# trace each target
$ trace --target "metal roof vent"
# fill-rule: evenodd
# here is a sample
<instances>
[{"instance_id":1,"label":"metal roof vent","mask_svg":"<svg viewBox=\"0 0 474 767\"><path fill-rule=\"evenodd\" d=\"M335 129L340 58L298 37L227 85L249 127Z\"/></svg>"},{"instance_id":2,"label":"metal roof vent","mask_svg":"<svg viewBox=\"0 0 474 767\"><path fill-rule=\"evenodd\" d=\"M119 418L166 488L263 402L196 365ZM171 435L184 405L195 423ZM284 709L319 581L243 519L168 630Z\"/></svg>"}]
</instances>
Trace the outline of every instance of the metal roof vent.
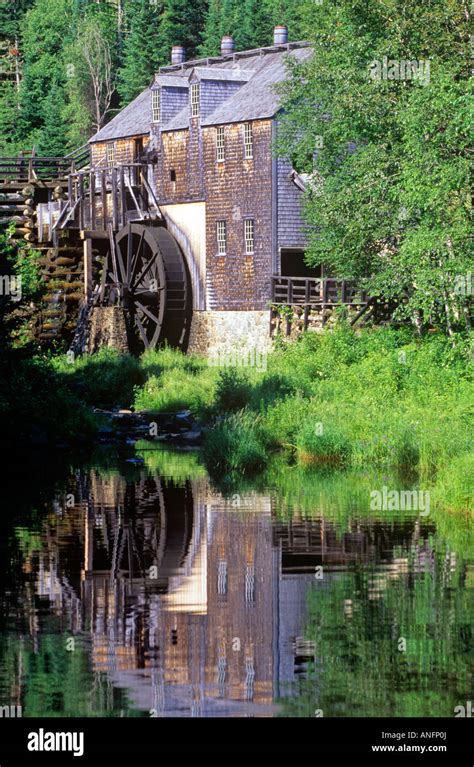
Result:
<instances>
[{"instance_id":1,"label":"metal roof vent","mask_svg":"<svg viewBox=\"0 0 474 767\"><path fill-rule=\"evenodd\" d=\"M183 46L179 45L172 46L171 57L171 64L182 64L185 60L185 50Z\"/></svg>"},{"instance_id":2,"label":"metal roof vent","mask_svg":"<svg viewBox=\"0 0 474 767\"><path fill-rule=\"evenodd\" d=\"M288 43L288 27L285 25L277 25L274 29L274 45L280 45Z\"/></svg>"},{"instance_id":3,"label":"metal roof vent","mask_svg":"<svg viewBox=\"0 0 474 767\"><path fill-rule=\"evenodd\" d=\"M235 42L232 36L223 36L221 43L221 54L222 56L233 54L235 49Z\"/></svg>"}]
</instances>

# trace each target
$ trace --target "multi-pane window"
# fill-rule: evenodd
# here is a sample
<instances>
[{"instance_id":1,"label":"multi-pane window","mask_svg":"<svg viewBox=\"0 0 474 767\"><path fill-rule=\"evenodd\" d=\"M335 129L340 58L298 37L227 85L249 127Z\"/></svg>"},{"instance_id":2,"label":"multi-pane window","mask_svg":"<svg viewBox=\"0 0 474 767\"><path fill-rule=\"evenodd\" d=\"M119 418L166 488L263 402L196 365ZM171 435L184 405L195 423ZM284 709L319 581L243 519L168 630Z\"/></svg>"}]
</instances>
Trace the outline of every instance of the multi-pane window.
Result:
<instances>
[{"instance_id":1,"label":"multi-pane window","mask_svg":"<svg viewBox=\"0 0 474 767\"><path fill-rule=\"evenodd\" d=\"M253 159L253 128L252 123L245 123L244 128L244 159Z\"/></svg>"},{"instance_id":2,"label":"multi-pane window","mask_svg":"<svg viewBox=\"0 0 474 767\"><path fill-rule=\"evenodd\" d=\"M254 219L245 219L244 225L245 251L246 255L250 255L254 253Z\"/></svg>"},{"instance_id":3,"label":"multi-pane window","mask_svg":"<svg viewBox=\"0 0 474 767\"><path fill-rule=\"evenodd\" d=\"M199 83L193 83L190 88L191 108L191 116L195 117L199 116L200 112L200 100Z\"/></svg>"},{"instance_id":4,"label":"multi-pane window","mask_svg":"<svg viewBox=\"0 0 474 767\"><path fill-rule=\"evenodd\" d=\"M114 142L111 142L106 144L106 163L109 168L114 166L115 162L115 146Z\"/></svg>"},{"instance_id":5,"label":"multi-pane window","mask_svg":"<svg viewBox=\"0 0 474 767\"><path fill-rule=\"evenodd\" d=\"M225 220L218 220L217 223L217 249L218 255L226 255L227 247L227 229Z\"/></svg>"},{"instance_id":6,"label":"multi-pane window","mask_svg":"<svg viewBox=\"0 0 474 767\"><path fill-rule=\"evenodd\" d=\"M152 123L160 123L160 106L161 102L160 95L160 90L152 90Z\"/></svg>"},{"instance_id":7,"label":"multi-pane window","mask_svg":"<svg viewBox=\"0 0 474 767\"><path fill-rule=\"evenodd\" d=\"M245 696L248 701L252 700L254 696L255 669L254 662L254 658L249 657L245 659L246 676L245 685Z\"/></svg>"},{"instance_id":8,"label":"multi-pane window","mask_svg":"<svg viewBox=\"0 0 474 767\"><path fill-rule=\"evenodd\" d=\"M218 562L217 583L217 592L219 596L227 596L227 563L224 559Z\"/></svg>"},{"instance_id":9,"label":"multi-pane window","mask_svg":"<svg viewBox=\"0 0 474 767\"><path fill-rule=\"evenodd\" d=\"M255 571L253 565L247 565L245 575L245 602L248 604L255 604Z\"/></svg>"},{"instance_id":10,"label":"multi-pane window","mask_svg":"<svg viewBox=\"0 0 474 767\"><path fill-rule=\"evenodd\" d=\"M225 148L224 127L219 125L216 130L216 143L217 161L221 162L225 160Z\"/></svg>"}]
</instances>

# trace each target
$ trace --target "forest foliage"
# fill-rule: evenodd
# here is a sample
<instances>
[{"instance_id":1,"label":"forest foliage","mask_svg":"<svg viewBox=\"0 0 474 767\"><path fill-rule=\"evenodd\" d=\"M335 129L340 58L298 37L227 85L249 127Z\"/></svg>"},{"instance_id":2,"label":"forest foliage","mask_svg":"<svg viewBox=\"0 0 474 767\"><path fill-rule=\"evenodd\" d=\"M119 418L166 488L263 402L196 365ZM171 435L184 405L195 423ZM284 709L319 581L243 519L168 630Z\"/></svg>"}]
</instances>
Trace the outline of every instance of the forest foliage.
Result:
<instances>
[{"instance_id":1,"label":"forest foliage","mask_svg":"<svg viewBox=\"0 0 474 767\"><path fill-rule=\"evenodd\" d=\"M60 155L81 145L148 85L158 67L169 62L172 45L180 44L185 47L188 58L219 54L222 35L233 34L238 50L272 43L272 26L278 23L288 23L294 40L301 30L298 0L138 0L0 0L0 153L9 155L33 146L43 155Z\"/></svg>"}]
</instances>

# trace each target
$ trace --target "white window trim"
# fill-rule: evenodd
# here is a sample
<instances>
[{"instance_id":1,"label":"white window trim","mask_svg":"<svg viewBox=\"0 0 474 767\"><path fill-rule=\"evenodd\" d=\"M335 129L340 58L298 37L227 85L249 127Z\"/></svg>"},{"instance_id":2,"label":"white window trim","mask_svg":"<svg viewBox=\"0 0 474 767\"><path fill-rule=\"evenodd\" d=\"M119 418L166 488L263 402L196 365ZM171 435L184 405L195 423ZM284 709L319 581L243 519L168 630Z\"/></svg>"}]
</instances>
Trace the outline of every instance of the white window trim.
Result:
<instances>
[{"instance_id":1,"label":"white window trim","mask_svg":"<svg viewBox=\"0 0 474 767\"><path fill-rule=\"evenodd\" d=\"M255 251L255 220L252 218L244 219L244 231L245 251L245 255L254 255ZM251 238L248 236L251 232Z\"/></svg>"},{"instance_id":2,"label":"white window trim","mask_svg":"<svg viewBox=\"0 0 474 767\"><path fill-rule=\"evenodd\" d=\"M227 596L228 586L228 577L227 560L221 560L218 562L217 581L217 592L219 596Z\"/></svg>"},{"instance_id":3,"label":"white window trim","mask_svg":"<svg viewBox=\"0 0 474 767\"><path fill-rule=\"evenodd\" d=\"M216 162L225 162L225 134L223 125L216 128Z\"/></svg>"},{"instance_id":4,"label":"white window trim","mask_svg":"<svg viewBox=\"0 0 474 767\"><path fill-rule=\"evenodd\" d=\"M160 123L161 119L161 91L158 89L153 89L152 92L152 122L155 124Z\"/></svg>"},{"instance_id":5,"label":"white window trim","mask_svg":"<svg viewBox=\"0 0 474 767\"><path fill-rule=\"evenodd\" d=\"M253 150L253 127L252 123L244 123L244 159L249 160L253 159L254 155Z\"/></svg>"},{"instance_id":6,"label":"white window trim","mask_svg":"<svg viewBox=\"0 0 474 767\"><path fill-rule=\"evenodd\" d=\"M217 255L221 256L225 256L227 253L227 224L226 220L218 220L216 223L217 250Z\"/></svg>"},{"instance_id":7,"label":"white window trim","mask_svg":"<svg viewBox=\"0 0 474 767\"><path fill-rule=\"evenodd\" d=\"M191 118L199 117L200 113L200 88L199 83L192 83L190 87L191 111Z\"/></svg>"},{"instance_id":8,"label":"white window trim","mask_svg":"<svg viewBox=\"0 0 474 767\"><path fill-rule=\"evenodd\" d=\"M107 142L106 145L106 166L111 169L115 164L116 155L115 148L115 142Z\"/></svg>"}]
</instances>

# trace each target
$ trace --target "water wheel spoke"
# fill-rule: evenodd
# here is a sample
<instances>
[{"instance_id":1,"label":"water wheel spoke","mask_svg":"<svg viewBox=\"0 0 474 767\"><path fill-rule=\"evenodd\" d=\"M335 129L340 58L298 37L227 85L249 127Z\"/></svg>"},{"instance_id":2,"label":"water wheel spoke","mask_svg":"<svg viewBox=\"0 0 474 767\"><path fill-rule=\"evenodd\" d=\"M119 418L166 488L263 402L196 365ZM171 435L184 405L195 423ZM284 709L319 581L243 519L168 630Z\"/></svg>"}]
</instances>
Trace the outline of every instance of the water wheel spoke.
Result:
<instances>
[{"instance_id":1,"label":"water wheel spoke","mask_svg":"<svg viewBox=\"0 0 474 767\"><path fill-rule=\"evenodd\" d=\"M143 326L142 322L138 315L135 315L135 322L138 328L143 342L146 349L148 349L150 344L144 327Z\"/></svg>"},{"instance_id":2,"label":"water wheel spoke","mask_svg":"<svg viewBox=\"0 0 474 767\"><path fill-rule=\"evenodd\" d=\"M136 280L133 286L133 289L136 290L136 288L142 281L147 274L154 265L155 264L156 254L154 254L154 256L150 258L150 259Z\"/></svg>"},{"instance_id":3,"label":"water wheel spoke","mask_svg":"<svg viewBox=\"0 0 474 767\"><path fill-rule=\"evenodd\" d=\"M127 249L126 265L125 278L126 284L129 284L130 280L131 270L131 263L133 255L133 239L131 223L129 223L128 226Z\"/></svg>"},{"instance_id":4,"label":"water wheel spoke","mask_svg":"<svg viewBox=\"0 0 474 767\"><path fill-rule=\"evenodd\" d=\"M145 234L146 229L143 229L140 238L136 253L132 257L131 271L130 280L130 284L133 285L135 279L137 267L140 262L140 254L142 250Z\"/></svg>"},{"instance_id":5,"label":"water wheel spoke","mask_svg":"<svg viewBox=\"0 0 474 767\"><path fill-rule=\"evenodd\" d=\"M181 345L184 333L189 323L186 300L186 268L178 245L164 228L144 223L128 222L119 233L114 233L110 225L108 229L110 243L109 252L105 258L99 294L101 304L111 306L118 304L129 312L134 326L133 348L152 348L162 340L166 340L173 344ZM178 300L182 290L184 298Z\"/></svg>"},{"instance_id":6,"label":"water wheel spoke","mask_svg":"<svg viewBox=\"0 0 474 767\"><path fill-rule=\"evenodd\" d=\"M117 242L117 250L116 248L118 266L119 266L122 277L121 282L127 286L127 271L124 264L123 257L120 244Z\"/></svg>"},{"instance_id":7,"label":"water wheel spoke","mask_svg":"<svg viewBox=\"0 0 474 767\"><path fill-rule=\"evenodd\" d=\"M160 286L155 289L151 290L150 288L141 288L137 289L134 291L134 295L142 295L144 296L149 295L150 297L155 296L159 292L164 291L164 286Z\"/></svg>"},{"instance_id":8,"label":"water wheel spoke","mask_svg":"<svg viewBox=\"0 0 474 767\"><path fill-rule=\"evenodd\" d=\"M136 304L143 313L144 314L151 320L156 324L159 324L159 317L155 315L151 312L149 308L148 308L140 302L136 300Z\"/></svg>"},{"instance_id":9,"label":"water wheel spoke","mask_svg":"<svg viewBox=\"0 0 474 767\"><path fill-rule=\"evenodd\" d=\"M104 260L103 268L101 278L99 294L101 300L104 295L107 277L108 267L110 259L110 251L108 251L106 256Z\"/></svg>"}]
</instances>

